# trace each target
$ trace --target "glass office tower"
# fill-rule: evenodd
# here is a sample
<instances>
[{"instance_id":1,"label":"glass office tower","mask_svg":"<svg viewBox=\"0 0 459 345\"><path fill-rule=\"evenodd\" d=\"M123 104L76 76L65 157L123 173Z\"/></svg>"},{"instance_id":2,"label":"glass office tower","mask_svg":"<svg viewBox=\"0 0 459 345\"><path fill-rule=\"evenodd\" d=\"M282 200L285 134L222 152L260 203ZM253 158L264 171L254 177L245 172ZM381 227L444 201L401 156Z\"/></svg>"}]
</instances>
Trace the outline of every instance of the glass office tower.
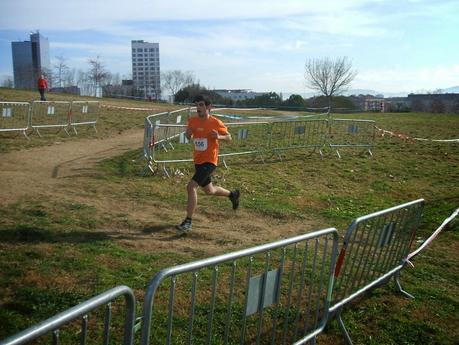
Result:
<instances>
[{"instance_id":1,"label":"glass office tower","mask_svg":"<svg viewBox=\"0 0 459 345\"><path fill-rule=\"evenodd\" d=\"M36 89L37 85L37 81L40 75L49 73L51 66L49 52L49 41L37 31L36 33L30 33L30 41L16 42L12 42L12 54L13 62L14 80L15 88L28 89Z\"/></svg>"}]
</instances>

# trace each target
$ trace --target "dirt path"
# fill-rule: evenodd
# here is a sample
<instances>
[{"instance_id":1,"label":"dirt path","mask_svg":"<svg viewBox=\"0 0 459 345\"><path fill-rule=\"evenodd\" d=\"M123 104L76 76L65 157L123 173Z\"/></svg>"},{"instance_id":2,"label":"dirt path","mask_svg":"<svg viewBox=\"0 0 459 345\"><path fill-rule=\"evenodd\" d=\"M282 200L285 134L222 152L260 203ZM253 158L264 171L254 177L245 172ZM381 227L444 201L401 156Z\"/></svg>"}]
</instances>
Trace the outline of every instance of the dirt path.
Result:
<instances>
[{"instance_id":1,"label":"dirt path","mask_svg":"<svg viewBox=\"0 0 459 345\"><path fill-rule=\"evenodd\" d=\"M7 153L0 155L0 186L3 196L0 201L0 205L14 202L27 195L53 193L64 183L63 178L80 175L92 168L98 162L102 160L142 146L143 130L136 129L127 131L117 136L104 139L83 139L76 141L56 142L52 145Z\"/></svg>"},{"instance_id":2,"label":"dirt path","mask_svg":"<svg viewBox=\"0 0 459 345\"><path fill-rule=\"evenodd\" d=\"M235 248L242 248L318 229L312 222L298 221L293 222L263 217L241 208L236 213L230 209L220 212L200 209L196 216L195 227L189 236L179 236L173 226L183 217L184 211L159 204L155 207L154 202L147 204L140 203L136 200L124 197L122 191L117 191L118 195L104 191L98 191L95 196L80 192L89 189L94 185L94 168L99 161L142 147L143 131L137 129L124 132L118 136L102 139L84 139L62 143L57 142L53 145L8 153L0 155L0 188L2 195L0 202L2 206L28 198L46 197L52 200L68 200L93 206L99 211L115 216L121 213L127 214L132 223L124 226L121 222L110 223L107 228L94 230L126 245L141 251L163 250L187 252L195 257L201 257L226 252Z\"/></svg>"}]
</instances>

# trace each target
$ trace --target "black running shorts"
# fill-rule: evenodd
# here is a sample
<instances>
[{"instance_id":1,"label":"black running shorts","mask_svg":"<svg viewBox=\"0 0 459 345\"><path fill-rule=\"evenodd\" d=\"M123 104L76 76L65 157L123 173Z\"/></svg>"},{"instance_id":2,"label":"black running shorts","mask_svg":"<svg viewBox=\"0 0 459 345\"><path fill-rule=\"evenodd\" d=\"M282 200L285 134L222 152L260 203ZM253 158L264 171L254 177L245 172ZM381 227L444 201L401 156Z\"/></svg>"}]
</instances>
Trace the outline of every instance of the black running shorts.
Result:
<instances>
[{"instance_id":1,"label":"black running shorts","mask_svg":"<svg viewBox=\"0 0 459 345\"><path fill-rule=\"evenodd\" d=\"M215 165L211 163L205 163L201 164L195 164L195 173L192 178L195 182L197 182L199 186L204 187L211 183L211 175L216 168L216 165Z\"/></svg>"}]
</instances>

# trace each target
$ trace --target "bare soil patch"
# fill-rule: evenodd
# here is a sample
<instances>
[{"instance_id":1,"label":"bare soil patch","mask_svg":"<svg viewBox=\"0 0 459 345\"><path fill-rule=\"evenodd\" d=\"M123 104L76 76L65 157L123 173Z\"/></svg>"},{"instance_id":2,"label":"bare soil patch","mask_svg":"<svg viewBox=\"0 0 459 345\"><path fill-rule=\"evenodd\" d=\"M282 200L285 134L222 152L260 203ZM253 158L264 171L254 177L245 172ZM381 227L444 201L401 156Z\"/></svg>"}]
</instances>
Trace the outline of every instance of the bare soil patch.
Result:
<instances>
[{"instance_id":1,"label":"bare soil patch","mask_svg":"<svg viewBox=\"0 0 459 345\"><path fill-rule=\"evenodd\" d=\"M34 199L44 197L48 199L83 203L95 207L98 211L114 216L124 213L129 215L130 225L118 221L108 222L106 227L95 229L94 232L101 232L128 247L141 251L176 251L187 253L195 258L223 253L238 248L244 248L318 229L318 225L312 221L275 219L258 215L241 207L238 211L234 212L228 202L228 210L224 212L200 208L196 214L193 231L187 236L180 236L174 227L184 217L186 197L184 188L176 193L183 193L183 210L167 206L158 206L155 201L139 203L137 199L125 197L122 193L122 188L108 191L104 187L98 188L96 165L103 160L142 147L143 131L135 128L112 137L101 139L87 138L76 141L60 142L56 141L53 145L1 154L0 187L3 195L0 204L4 206L21 200ZM95 193L85 193L89 189L95 189Z\"/></svg>"}]
</instances>

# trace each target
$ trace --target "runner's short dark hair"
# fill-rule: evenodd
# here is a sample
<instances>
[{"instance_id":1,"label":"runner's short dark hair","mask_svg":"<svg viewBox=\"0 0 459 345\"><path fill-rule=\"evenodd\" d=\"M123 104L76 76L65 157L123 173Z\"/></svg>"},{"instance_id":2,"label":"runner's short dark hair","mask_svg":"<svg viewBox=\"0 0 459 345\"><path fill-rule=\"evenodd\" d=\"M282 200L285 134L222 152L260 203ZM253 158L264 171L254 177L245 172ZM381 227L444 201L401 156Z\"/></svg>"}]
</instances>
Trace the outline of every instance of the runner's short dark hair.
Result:
<instances>
[{"instance_id":1,"label":"runner's short dark hair","mask_svg":"<svg viewBox=\"0 0 459 345\"><path fill-rule=\"evenodd\" d=\"M193 101L194 103L201 102L203 101L205 104L207 106L211 104L211 102L208 98L203 96L203 95L200 94L200 95L195 96L194 100Z\"/></svg>"}]
</instances>

